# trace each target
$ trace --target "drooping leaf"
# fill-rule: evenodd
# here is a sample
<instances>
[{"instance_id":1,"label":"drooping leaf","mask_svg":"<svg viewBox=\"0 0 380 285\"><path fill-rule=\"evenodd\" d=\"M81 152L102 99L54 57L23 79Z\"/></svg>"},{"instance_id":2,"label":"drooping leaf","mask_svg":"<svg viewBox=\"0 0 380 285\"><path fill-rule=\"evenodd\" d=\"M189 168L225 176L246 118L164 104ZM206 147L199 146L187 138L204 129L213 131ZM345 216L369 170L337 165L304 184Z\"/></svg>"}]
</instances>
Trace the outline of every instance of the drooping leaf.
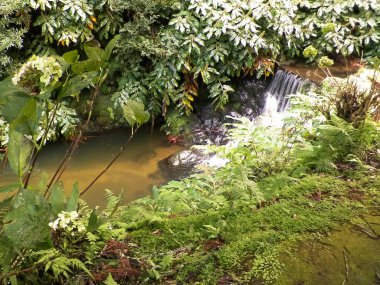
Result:
<instances>
[{"instance_id":1,"label":"drooping leaf","mask_svg":"<svg viewBox=\"0 0 380 285\"><path fill-rule=\"evenodd\" d=\"M126 104L123 108L123 113L124 117L131 126L133 126L136 124L139 126L145 123L149 120L149 112L145 111L144 110L144 104L140 102L133 100L128 100Z\"/></svg>"},{"instance_id":2,"label":"drooping leaf","mask_svg":"<svg viewBox=\"0 0 380 285\"><path fill-rule=\"evenodd\" d=\"M10 129L9 133L8 154L8 158L9 164L13 172L20 178L22 177L25 172L27 168L27 163L31 153L33 147L30 140L26 139L23 134L11 128Z\"/></svg>"},{"instance_id":3,"label":"drooping leaf","mask_svg":"<svg viewBox=\"0 0 380 285\"><path fill-rule=\"evenodd\" d=\"M117 42L120 38L120 35L116 35L107 45L105 49L104 57L103 58L103 62L108 62L111 56L113 50Z\"/></svg>"}]
</instances>

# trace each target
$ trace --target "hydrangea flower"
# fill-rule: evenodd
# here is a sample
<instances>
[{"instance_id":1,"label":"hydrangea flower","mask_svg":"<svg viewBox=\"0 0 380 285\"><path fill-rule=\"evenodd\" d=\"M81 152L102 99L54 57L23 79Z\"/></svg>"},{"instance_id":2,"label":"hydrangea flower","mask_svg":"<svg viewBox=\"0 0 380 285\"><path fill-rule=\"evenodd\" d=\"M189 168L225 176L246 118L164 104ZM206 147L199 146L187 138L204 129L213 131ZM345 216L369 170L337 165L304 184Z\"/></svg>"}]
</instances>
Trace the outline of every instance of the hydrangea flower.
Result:
<instances>
[{"instance_id":1,"label":"hydrangea flower","mask_svg":"<svg viewBox=\"0 0 380 285\"><path fill-rule=\"evenodd\" d=\"M58 214L58 218L54 221L49 223L49 227L50 227L55 231L59 230L68 234L72 236L85 232L86 228L82 219L77 211L73 211L69 212L62 211L62 212Z\"/></svg>"}]
</instances>

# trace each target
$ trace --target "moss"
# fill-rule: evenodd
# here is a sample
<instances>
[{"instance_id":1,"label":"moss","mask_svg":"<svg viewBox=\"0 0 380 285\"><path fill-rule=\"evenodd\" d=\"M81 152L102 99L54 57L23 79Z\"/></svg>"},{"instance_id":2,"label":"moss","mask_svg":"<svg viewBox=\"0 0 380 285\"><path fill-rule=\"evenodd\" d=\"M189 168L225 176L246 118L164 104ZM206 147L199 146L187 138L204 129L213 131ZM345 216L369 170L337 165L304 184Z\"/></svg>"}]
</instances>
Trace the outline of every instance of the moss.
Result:
<instances>
[{"instance_id":1,"label":"moss","mask_svg":"<svg viewBox=\"0 0 380 285\"><path fill-rule=\"evenodd\" d=\"M193 215L181 216L175 216L160 223L152 224L141 229L130 232L130 238L139 245L139 251L157 261L167 254L173 255L173 263L172 268L159 272L168 278L175 279L181 284L215 284L220 280L229 277L241 284L250 284L256 282L262 282L271 283L278 279L281 274L283 265L278 255L279 251L289 250L300 241L316 234L326 234L340 224L348 221L365 211L365 204L373 203L373 193L367 191L372 189L375 194L379 183L377 179L362 175L353 180L340 179L333 175L309 175L297 180L289 179L281 184L282 190L280 195L270 203L256 210L244 209L226 209ZM350 198L351 189L366 190L365 194L359 201ZM216 239L221 243L217 248L207 249L205 244L212 239ZM261 187L266 187L275 181L275 179L258 182Z\"/></svg>"}]
</instances>

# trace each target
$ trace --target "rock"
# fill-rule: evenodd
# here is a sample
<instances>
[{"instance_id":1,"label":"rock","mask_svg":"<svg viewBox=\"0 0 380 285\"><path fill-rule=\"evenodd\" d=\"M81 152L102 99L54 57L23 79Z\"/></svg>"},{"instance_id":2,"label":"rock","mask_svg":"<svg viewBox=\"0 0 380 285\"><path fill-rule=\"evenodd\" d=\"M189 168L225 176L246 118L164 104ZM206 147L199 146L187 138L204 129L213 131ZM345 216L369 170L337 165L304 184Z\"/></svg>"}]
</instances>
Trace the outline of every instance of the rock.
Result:
<instances>
[{"instance_id":1,"label":"rock","mask_svg":"<svg viewBox=\"0 0 380 285\"><path fill-rule=\"evenodd\" d=\"M192 174L203 172L196 166L200 166L216 168L224 166L229 160L221 158L214 154L209 155L201 150L197 149L192 149L190 150L185 150L172 155L166 159L162 160L158 163L161 173L163 173L164 177L169 180L177 180L182 179L189 176Z\"/></svg>"},{"instance_id":2,"label":"rock","mask_svg":"<svg viewBox=\"0 0 380 285\"><path fill-rule=\"evenodd\" d=\"M191 175L197 172L196 165L200 163L205 156L206 155L197 150L185 150L174 154L163 160L159 161L158 165L164 177L168 180L177 180L182 179Z\"/></svg>"},{"instance_id":3,"label":"rock","mask_svg":"<svg viewBox=\"0 0 380 285\"><path fill-rule=\"evenodd\" d=\"M323 80L322 84L326 87L334 88L340 86L344 87L349 83L357 86L359 92L367 93L370 92L374 81L380 85L380 72L376 72L375 70L362 68L355 74L351 75L347 78L332 77L328 77Z\"/></svg>"},{"instance_id":4,"label":"rock","mask_svg":"<svg viewBox=\"0 0 380 285\"><path fill-rule=\"evenodd\" d=\"M373 69L369 69L363 68L359 70L356 75L357 76L364 81L375 81L375 82L380 84L380 72Z\"/></svg>"},{"instance_id":5,"label":"rock","mask_svg":"<svg viewBox=\"0 0 380 285\"><path fill-rule=\"evenodd\" d=\"M352 75L348 77L348 82L351 84L356 86L358 91L361 93L366 93L366 94L370 92L372 87L372 82L368 79L364 79L364 77L362 78L355 75Z\"/></svg>"}]
</instances>

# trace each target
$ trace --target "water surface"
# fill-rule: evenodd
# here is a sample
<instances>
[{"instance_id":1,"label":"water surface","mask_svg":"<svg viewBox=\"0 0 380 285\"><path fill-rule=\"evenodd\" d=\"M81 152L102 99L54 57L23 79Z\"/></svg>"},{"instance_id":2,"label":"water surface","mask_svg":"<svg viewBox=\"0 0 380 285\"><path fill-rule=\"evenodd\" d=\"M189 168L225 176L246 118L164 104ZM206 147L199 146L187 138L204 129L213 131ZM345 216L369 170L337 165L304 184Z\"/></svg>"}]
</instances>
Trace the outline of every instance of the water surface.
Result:
<instances>
[{"instance_id":1,"label":"water surface","mask_svg":"<svg viewBox=\"0 0 380 285\"><path fill-rule=\"evenodd\" d=\"M116 193L124 192L126 202L151 194L152 185L166 183L158 167L158 162L176 152L181 150L181 146L169 145L163 134L156 130L151 133L149 129L143 129L138 132L122 155L83 197L91 206L104 205L104 189L109 189ZM72 158L69 165L61 178L67 193L71 191L72 186L75 182L79 182L79 188L84 189L95 177L98 173L102 171L130 136L130 129L120 129L105 132L95 136L89 136L79 147ZM69 145L66 141L47 145L39 157L31 182L32 187L43 189L63 158ZM11 172L9 168L2 165L0 169L0 186L15 181L16 177Z\"/></svg>"}]
</instances>

